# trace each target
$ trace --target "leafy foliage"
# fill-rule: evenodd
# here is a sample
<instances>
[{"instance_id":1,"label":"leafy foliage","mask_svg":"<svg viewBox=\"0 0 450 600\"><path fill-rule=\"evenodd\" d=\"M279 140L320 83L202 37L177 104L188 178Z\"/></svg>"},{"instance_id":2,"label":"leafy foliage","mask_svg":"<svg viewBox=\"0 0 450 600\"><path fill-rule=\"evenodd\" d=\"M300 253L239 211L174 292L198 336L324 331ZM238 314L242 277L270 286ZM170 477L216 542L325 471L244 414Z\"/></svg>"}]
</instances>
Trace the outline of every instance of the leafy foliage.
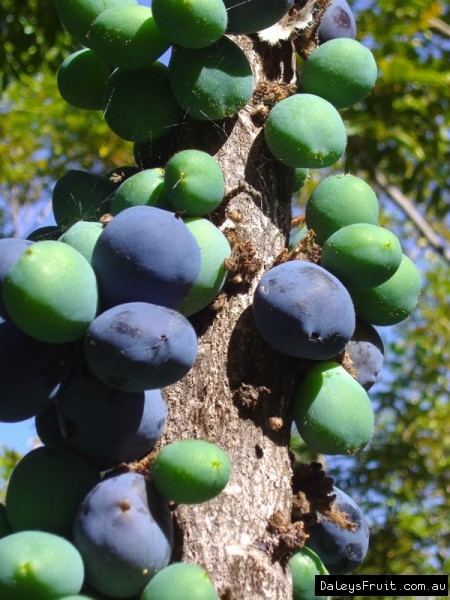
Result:
<instances>
[{"instance_id":1,"label":"leafy foliage","mask_svg":"<svg viewBox=\"0 0 450 600\"><path fill-rule=\"evenodd\" d=\"M6 87L12 80L20 78L24 74L30 75L37 72L44 63L54 68L61 62L70 45L69 38L60 25L53 0L2 0L0 11L0 89Z\"/></svg>"},{"instance_id":2,"label":"leafy foliage","mask_svg":"<svg viewBox=\"0 0 450 600\"><path fill-rule=\"evenodd\" d=\"M6 488L4 485L1 485L2 481L4 482L8 481L13 469L20 459L21 455L17 452L15 450L4 447L0 447L0 501L4 501L4 499Z\"/></svg>"},{"instance_id":3,"label":"leafy foliage","mask_svg":"<svg viewBox=\"0 0 450 600\"><path fill-rule=\"evenodd\" d=\"M446 54L450 49L450 26L444 21L449 15L449 6L442 0L415 0L405 3L394 3L387 0L366 0L358 3L364 7L358 14L359 38L373 50L379 69L379 78L375 90L364 102L345 112L351 135L345 168L351 172L364 171L370 178L375 167L388 175L389 181L399 187L432 219L442 217L449 211L448 186L450 179L447 156L449 151L448 136L448 122L450 98L450 73Z\"/></svg>"},{"instance_id":4,"label":"leafy foliage","mask_svg":"<svg viewBox=\"0 0 450 600\"><path fill-rule=\"evenodd\" d=\"M360 571L367 573L447 573L450 567L448 509L450 461L445 449L450 443L450 399L446 367L450 362L449 340L450 322L447 302L450 295L450 283L447 269L435 259L436 263L426 276L422 300L413 318L400 327L387 355L388 373L375 398L377 418L376 435L370 447L355 460L328 461L331 472L350 494L356 489L374 524L368 559Z\"/></svg>"},{"instance_id":5,"label":"leafy foliage","mask_svg":"<svg viewBox=\"0 0 450 600\"><path fill-rule=\"evenodd\" d=\"M8 212L9 221L16 230L19 221L20 207L26 204L26 209L39 200L48 200L50 192L56 180L68 169L75 168L97 171L107 170L115 166L132 162L132 146L113 134L102 119L99 112L83 111L69 106L58 94L53 71L43 68L38 75L23 75L19 81L13 81L3 94L0 106L2 117L0 121L0 135L2 142L0 149L0 198ZM12 231L6 228L5 233L11 235Z\"/></svg>"}]
</instances>

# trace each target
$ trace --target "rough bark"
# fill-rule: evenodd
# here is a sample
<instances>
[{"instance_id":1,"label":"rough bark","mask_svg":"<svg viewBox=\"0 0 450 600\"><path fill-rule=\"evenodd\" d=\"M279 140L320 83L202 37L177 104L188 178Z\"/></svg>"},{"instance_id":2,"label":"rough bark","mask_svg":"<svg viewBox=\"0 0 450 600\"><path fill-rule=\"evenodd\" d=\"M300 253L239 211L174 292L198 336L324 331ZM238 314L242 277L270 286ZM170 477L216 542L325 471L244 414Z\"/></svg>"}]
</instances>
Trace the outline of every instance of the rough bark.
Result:
<instances>
[{"instance_id":1,"label":"rough bark","mask_svg":"<svg viewBox=\"0 0 450 600\"><path fill-rule=\"evenodd\" d=\"M253 292L263 272L270 268L285 247L291 219L291 171L275 161L265 147L262 129L264 117L270 104L292 92L295 79L293 50L290 40L272 48L251 36L235 36L235 40L245 52L252 65L256 81L256 91L252 102L235 118L223 123L193 123L183 126L176 142L176 149L191 147L210 151L221 165L226 180L226 198L213 220L229 238L233 246L230 281L212 308L201 312L193 321L199 337L199 353L195 366L182 381L166 390L170 413L168 427L162 446L176 439L191 438L205 439L216 443L228 451L233 465L232 479L223 493L212 501L198 505L177 507L175 511L178 533L176 559L203 565L214 580L221 600L289 600L292 596L290 578L277 553L278 537L270 530L269 523L274 514L290 523L293 496L291 463L288 450L290 428L289 403L292 394L297 364L273 352L262 342L254 328L251 310ZM310 26L309 37L315 31Z\"/></svg>"}]
</instances>

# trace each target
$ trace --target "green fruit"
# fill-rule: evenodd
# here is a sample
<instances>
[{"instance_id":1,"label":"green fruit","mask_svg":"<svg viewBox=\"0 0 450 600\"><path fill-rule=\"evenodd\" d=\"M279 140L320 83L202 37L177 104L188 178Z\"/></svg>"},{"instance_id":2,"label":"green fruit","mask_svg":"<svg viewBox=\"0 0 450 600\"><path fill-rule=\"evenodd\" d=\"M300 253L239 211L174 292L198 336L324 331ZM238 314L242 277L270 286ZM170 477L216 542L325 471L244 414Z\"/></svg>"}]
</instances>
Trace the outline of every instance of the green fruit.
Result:
<instances>
[{"instance_id":1,"label":"green fruit","mask_svg":"<svg viewBox=\"0 0 450 600\"><path fill-rule=\"evenodd\" d=\"M309 177L309 169L301 168L294 169L292 189L292 193L296 193L299 192L306 182Z\"/></svg>"},{"instance_id":2,"label":"green fruit","mask_svg":"<svg viewBox=\"0 0 450 600\"><path fill-rule=\"evenodd\" d=\"M294 168L322 168L334 164L344 153L346 146L347 138L344 124L337 110L328 102L320 97L309 94L296 94L277 103L271 111L265 125L265 139L270 150L277 160Z\"/></svg>"},{"instance_id":3,"label":"green fruit","mask_svg":"<svg viewBox=\"0 0 450 600\"><path fill-rule=\"evenodd\" d=\"M202 151L192 149L179 152L172 157L166 165L165 178L165 184L166 192L173 207L178 211L183 212L190 216L202 216L218 207L224 196L224 178L220 167L213 157Z\"/></svg>"},{"instance_id":4,"label":"green fruit","mask_svg":"<svg viewBox=\"0 0 450 600\"><path fill-rule=\"evenodd\" d=\"M351 106L368 95L376 83L377 75L377 66L374 58L370 50L354 39L346 38L336 38L321 45L310 55L304 65L302 77L302 86L304 91L321 97L329 101L337 108L343 108Z\"/></svg>"},{"instance_id":5,"label":"green fruit","mask_svg":"<svg viewBox=\"0 0 450 600\"><path fill-rule=\"evenodd\" d=\"M293 0L223 0L228 12L228 32L233 33L255 33L270 27L282 18L293 5Z\"/></svg>"},{"instance_id":6,"label":"green fruit","mask_svg":"<svg viewBox=\"0 0 450 600\"><path fill-rule=\"evenodd\" d=\"M120 6L131 6L137 4L136 0L56 0L56 6L59 17L62 23L71 36L84 45L88 45L89 41L88 36L90 28L95 19L104 11L108 9Z\"/></svg>"},{"instance_id":7,"label":"green fruit","mask_svg":"<svg viewBox=\"0 0 450 600\"><path fill-rule=\"evenodd\" d=\"M28 453L21 459L12 472L6 495L6 507L8 519L13 530L17 531L37 529L64 536L70 536L74 519L80 503L93 486L98 483L99 475L97 470L85 459L78 456L53 450L46 447L40 447Z\"/></svg>"},{"instance_id":8,"label":"green fruit","mask_svg":"<svg viewBox=\"0 0 450 600\"><path fill-rule=\"evenodd\" d=\"M402 259L402 250L399 240L393 233L386 229L373 224L359 223L343 227L331 235L324 244L320 264L339 278L348 283L362 288L376 286L386 281L396 272Z\"/></svg>"},{"instance_id":9,"label":"green fruit","mask_svg":"<svg viewBox=\"0 0 450 600\"><path fill-rule=\"evenodd\" d=\"M314 191L306 207L306 221L309 228L314 230L317 240L321 245L331 235L340 228L355 223L370 223L374 225L378 224L379 208L377 197L371 187L360 178L350 175L340 175L330 176L322 180Z\"/></svg>"},{"instance_id":10,"label":"green fruit","mask_svg":"<svg viewBox=\"0 0 450 600\"><path fill-rule=\"evenodd\" d=\"M199 275L184 300L178 307L178 311L187 316L197 313L210 304L219 293L225 282L227 275L227 270L225 266L225 260L231 256L231 249L227 239L210 221L200 218L187 218L185 223L196 240L200 250L201 259Z\"/></svg>"},{"instance_id":11,"label":"green fruit","mask_svg":"<svg viewBox=\"0 0 450 600\"><path fill-rule=\"evenodd\" d=\"M250 64L242 50L228 38L224 37L213 45L201 50L181 48L175 48L170 61L169 68L170 83L174 94L177 101L190 117L201 120L219 120L235 115L250 100L253 90L253 76Z\"/></svg>"},{"instance_id":12,"label":"green fruit","mask_svg":"<svg viewBox=\"0 0 450 600\"><path fill-rule=\"evenodd\" d=\"M81 220L88 221L96 221L104 214L109 212L109 195L114 191L115 187L111 181L101 176L78 170L69 170L58 180L53 190L52 199L52 204L55 220L60 227L67 228Z\"/></svg>"},{"instance_id":13,"label":"green fruit","mask_svg":"<svg viewBox=\"0 0 450 600\"><path fill-rule=\"evenodd\" d=\"M380 285L369 289L350 288L350 292L358 315L365 320L375 325L385 326L397 324L409 316L417 304L420 291L420 278L419 273L413 262L408 257L403 256L399 267L392 277Z\"/></svg>"},{"instance_id":14,"label":"green fruit","mask_svg":"<svg viewBox=\"0 0 450 600\"><path fill-rule=\"evenodd\" d=\"M80 221L71 226L59 239L59 241L64 242L75 249L86 258L86 259L90 264L91 262L93 251L97 241L103 230L102 224L96 222Z\"/></svg>"},{"instance_id":15,"label":"green fruit","mask_svg":"<svg viewBox=\"0 0 450 600\"><path fill-rule=\"evenodd\" d=\"M111 203L111 214L116 215L122 211L133 206L143 205L154 206L165 209L171 209L165 192L164 179L164 169L160 168L155 168L141 171L124 181L113 195Z\"/></svg>"},{"instance_id":16,"label":"green fruit","mask_svg":"<svg viewBox=\"0 0 450 600\"><path fill-rule=\"evenodd\" d=\"M170 43L156 25L153 18L151 9L143 6L124 6L110 9L102 13L93 23L89 33L89 47L108 64L125 69L139 69L149 66L170 47Z\"/></svg>"},{"instance_id":17,"label":"green fruit","mask_svg":"<svg viewBox=\"0 0 450 600\"><path fill-rule=\"evenodd\" d=\"M174 98L170 89L167 68L158 62L146 69L131 71L118 69L114 71L108 82L107 91L107 102L105 110L105 119L110 128L118 135L126 140L142 142L150 142L169 133L177 126L181 119L182 113Z\"/></svg>"},{"instance_id":18,"label":"green fruit","mask_svg":"<svg viewBox=\"0 0 450 600\"><path fill-rule=\"evenodd\" d=\"M57 74L57 83L60 95L71 105L78 108L89 110L102 110L104 107L106 83L110 75L111 70L109 66L96 56L93 51L85 48L74 53L67 57L61 65Z\"/></svg>"},{"instance_id":19,"label":"green fruit","mask_svg":"<svg viewBox=\"0 0 450 600\"><path fill-rule=\"evenodd\" d=\"M74 341L81 338L90 323L96 316L98 301L98 294L96 278L91 266L81 254L66 244L56 241L43 241L34 244L24 252L5 278L3 285L3 298L9 315L16 325L28 335L44 342L59 343Z\"/></svg>"},{"instance_id":20,"label":"green fruit","mask_svg":"<svg viewBox=\"0 0 450 600\"><path fill-rule=\"evenodd\" d=\"M293 555L289 562L289 567L291 572L293 584L293 600L325 600L326 596L315 596L315 575L328 575L329 573L317 554L307 547L303 547L300 551Z\"/></svg>"},{"instance_id":21,"label":"green fruit","mask_svg":"<svg viewBox=\"0 0 450 600\"><path fill-rule=\"evenodd\" d=\"M8 535L12 532L7 518L6 509L4 505L0 503L0 539Z\"/></svg>"},{"instance_id":22,"label":"green fruit","mask_svg":"<svg viewBox=\"0 0 450 600\"><path fill-rule=\"evenodd\" d=\"M227 24L227 12L222 0L153 0L152 7L156 24L172 43L188 48L202 48L210 45L217 41L225 32Z\"/></svg>"},{"instance_id":23,"label":"green fruit","mask_svg":"<svg viewBox=\"0 0 450 600\"><path fill-rule=\"evenodd\" d=\"M76 594L80 591L84 577L84 569L81 557L77 549L65 539L46 532L36 531L25 531L12 534L0 540L0 597L6 600L56 600L68 595Z\"/></svg>"},{"instance_id":24,"label":"green fruit","mask_svg":"<svg viewBox=\"0 0 450 600\"><path fill-rule=\"evenodd\" d=\"M162 449L158 454L152 466L151 477L160 494L169 500L179 503L192 504L208 501L218 495L225 487L229 480L231 472L231 463L227 454L220 448L214 444L201 440L189 439L176 441Z\"/></svg>"},{"instance_id":25,"label":"green fruit","mask_svg":"<svg viewBox=\"0 0 450 600\"><path fill-rule=\"evenodd\" d=\"M208 575L205 570L194 564L182 563L174 563L163 569L156 574L147 585L141 595L139 600L218 600L217 592Z\"/></svg>"},{"instance_id":26,"label":"green fruit","mask_svg":"<svg viewBox=\"0 0 450 600\"><path fill-rule=\"evenodd\" d=\"M362 449L370 440L373 434L374 420L373 413L368 395L362 386L339 364L331 361L326 361L315 365L308 373L296 391L294 401L294 417L299 433L307 444L319 453L328 454L353 454Z\"/></svg>"}]
</instances>

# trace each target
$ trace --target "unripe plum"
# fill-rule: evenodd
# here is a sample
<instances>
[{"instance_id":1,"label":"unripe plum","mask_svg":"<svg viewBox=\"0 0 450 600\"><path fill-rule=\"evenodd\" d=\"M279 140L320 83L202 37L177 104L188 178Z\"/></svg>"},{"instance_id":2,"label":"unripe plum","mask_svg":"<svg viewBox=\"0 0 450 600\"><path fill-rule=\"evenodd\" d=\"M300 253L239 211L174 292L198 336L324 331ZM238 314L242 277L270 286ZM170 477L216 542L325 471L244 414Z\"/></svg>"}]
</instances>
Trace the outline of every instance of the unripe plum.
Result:
<instances>
[{"instance_id":1,"label":"unripe plum","mask_svg":"<svg viewBox=\"0 0 450 600\"><path fill-rule=\"evenodd\" d=\"M75 249L86 258L86 259L91 264L94 247L103 230L102 224L97 222L83 221L79 221L70 227L58 240L67 244Z\"/></svg>"},{"instance_id":2,"label":"unripe plum","mask_svg":"<svg viewBox=\"0 0 450 600\"><path fill-rule=\"evenodd\" d=\"M361 288L375 286L381 284L387 280L395 273L399 266L402 258L402 251L400 243L397 237L387 229L371 224L360 223L346 226L333 233L324 244L320 264L325 268L350 285L357 286Z\"/></svg>"},{"instance_id":3,"label":"unripe plum","mask_svg":"<svg viewBox=\"0 0 450 600\"><path fill-rule=\"evenodd\" d=\"M6 317L6 311L3 300L1 291L1 287L7 274L20 258L25 250L32 245L32 241L14 238L2 238L0 241L0 317Z\"/></svg>"},{"instance_id":4,"label":"unripe plum","mask_svg":"<svg viewBox=\"0 0 450 600\"><path fill-rule=\"evenodd\" d=\"M220 167L214 158L206 152L193 149L189 149L177 153L167 162L164 181L166 192L174 209L189 216L202 216L218 207L224 196L224 178Z\"/></svg>"},{"instance_id":5,"label":"unripe plum","mask_svg":"<svg viewBox=\"0 0 450 600\"><path fill-rule=\"evenodd\" d=\"M62 23L71 36L87 47L89 43L89 31L92 24L101 13L111 8L123 6L136 6L137 0L56 0L56 6L59 17Z\"/></svg>"},{"instance_id":6,"label":"unripe plum","mask_svg":"<svg viewBox=\"0 0 450 600\"><path fill-rule=\"evenodd\" d=\"M217 600L218 596L214 586L204 569L194 564L182 563L173 563L164 569L158 572L147 585L141 595L139 600L173 600L177 599L190 600Z\"/></svg>"},{"instance_id":7,"label":"unripe plum","mask_svg":"<svg viewBox=\"0 0 450 600\"><path fill-rule=\"evenodd\" d=\"M3 286L3 297L8 314L17 326L28 335L44 342L59 343L74 341L82 337L86 328L96 315L98 303L98 294L96 277L89 263L78 251L66 244L54 241L36 242L25 251L6 277Z\"/></svg>"},{"instance_id":8,"label":"unripe plum","mask_svg":"<svg viewBox=\"0 0 450 600\"><path fill-rule=\"evenodd\" d=\"M345 454L352 455L362 449L370 440L373 434L374 418L369 398L365 390L338 362L320 362L311 369L296 390L294 402L294 412L295 420L299 433L307 444L319 453L334 455Z\"/></svg>"},{"instance_id":9,"label":"unripe plum","mask_svg":"<svg viewBox=\"0 0 450 600\"><path fill-rule=\"evenodd\" d=\"M107 64L125 69L141 69L149 66L169 48L170 44L168 40L155 24L151 9L144 6L131 6L128 5L109 9L101 13L92 24L89 33L89 47Z\"/></svg>"},{"instance_id":10,"label":"unripe plum","mask_svg":"<svg viewBox=\"0 0 450 600\"><path fill-rule=\"evenodd\" d=\"M310 94L296 94L278 102L272 109L264 127L267 145L276 159L285 164L294 168L322 168L334 164L343 154L346 148L347 138L344 124L338 112L329 102L318 96Z\"/></svg>"},{"instance_id":11,"label":"unripe plum","mask_svg":"<svg viewBox=\"0 0 450 600\"><path fill-rule=\"evenodd\" d=\"M222 37L218 42L204 49L189 49L178 47L174 49L169 65L170 81L173 93L177 101L190 117L201 120L220 120L235 115L250 100L253 90L253 76L251 67L244 53L236 44L226 37Z\"/></svg>"},{"instance_id":12,"label":"unripe plum","mask_svg":"<svg viewBox=\"0 0 450 600\"><path fill-rule=\"evenodd\" d=\"M370 50L355 40L346 38L338 38L325 43L314 50L304 64L301 79L302 88L305 92L317 95L327 100L337 108L344 108L349 107L358 102L368 95L376 83L377 75L377 67L374 57Z\"/></svg>"},{"instance_id":13,"label":"unripe plum","mask_svg":"<svg viewBox=\"0 0 450 600\"><path fill-rule=\"evenodd\" d=\"M356 223L370 223L377 226L379 215L379 204L375 193L369 185L360 178L347 174L330 175L322 180L315 189L306 206L306 221L309 228L314 230L317 241L321 244L336 231L344 226Z\"/></svg>"},{"instance_id":14,"label":"unripe plum","mask_svg":"<svg viewBox=\"0 0 450 600\"><path fill-rule=\"evenodd\" d=\"M407 257L403 255L399 268L387 281L373 288L362 288L352 287L350 291L358 316L375 325L385 326L397 324L409 316L417 304L420 291L420 278L419 273L413 262Z\"/></svg>"},{"instance_id":15,"label":"unripe plum","mask_svg":"<svg viewBox=\"0 0 450 600\"><path fill-rule=\"evenodd\" d=\"M55 219L58 225L65 229L80 221L96 221L104 214L109 212L109 197L115 188L114 183L102 176L79 170L68 170L55 184L52 195L52 206Z\"/></svg>"},{"instance_id":16,"label":"unripe plum","mask_svg":"<svg viewBox=\"0 0 450 600\"><path fill-rule=\"evenodd\" d=\"M43 447L39 447L26 454L18 463L12 472L6 495L6 508L9 522L15 531L39 529L64 536L70 536L73 520L83 498L98 481L99 475L97 468L85 459L76 455Z\"/></svg>"},{"instance_id":17,"label":"unripe plum","mask_svg":"<svg viewBox=\"0 0 450 600\"><path fill-rule=\"evenodd\" d=\"M156 24L172 43L188 48L202 48L210 45L215 42L224 34L228 21L226 8L222 0L153 0L152 8Z\"/></svg>"},{"instance_id":18,"label":"unripe plum","mask_svg":"<svg viewBox=\"0 0 450 600\"><path fill-rule=\"evenodd\" d=\"M106 84L111 72L111 68L90 49L84 48L72 54L66 58L59 68L57 75L57 83L59 92L65 101L75 107L87 110L103 110L105 103L105 96Z\"/></svg>"},{"instance_id":19,"label":"unripe plum","mask_svg":"<svg viewBox=\"0 0 450 600\"><path fill-rule=\"evenodd\" d=\"M170 206L166 195L164 183L164 169L160 168L142 170L125 180L114 193L111 199L111 214L116 215L120 212L133 206L144 205L166 209Z\"/></svg>"},{"instance_id":20,"label":"unripe plum","mask_svg":"<svg viewBox=\"0 0 450 600\"><path fill-rule=\"evenodd\" d=\"M173 442L161 450L156 457L151 468L151 478L159 492L166 498L175 502L185 504L193 504L205 502L220 494L229 481L231 473L231 462L226 452L214 444L198 439L186 439Z\"/></svg>"},{"instance_id":21,"label":"unripe plum","mask_svg":"<svg viewBox=\"0 0 450 600\"><path fill-rule=\"evenodd\" d=\"M170 88L167 69L164 65L156 63L145 69L131 70L115 69L108 81L106 95L105 119L110 128L118 135L126 140L138 142L151 142L170 133L181 121L182 112L175 100Z\"/></svg>"},{"instance_id":22,"label":"unripe plum","mask_svg":"<svg viewBox=\"0 0 450 600\"><path fill-rule=\"evenodd\" d=\"M326 600L326 597L315 595L315 575L328 575L328 572L317 554L307 547L303 547L300 551L293 555L289 562L289 568L291 573L293 584L293 600Z\"/></svg>"},{"instance_id":23,"label":"unripe plum","mask_svg":"<svg viewBox=\"0 0 450 600\"><path fill-rule=\"evenodd\" d=\"M82 559L76 548L65 539L50 533L39 531L22 531L8 536L0 540L0 596L6 600L50 600L78 593L82 587L84 576L84 568Z\"/></svg>"},{"instance_id":24,"label":"unripe plum","mask_svg":"<svg viewBox=\"0 0 450 600\"><path fill-rule=\"evenodd\" d=\"M293 6L293 0L255 0L223 0L228 12L228 26L227 30L232 33L254 33L265 29L271 26L281 19L286 12Z\"/></svg>"},{"instance_id":25,"label":"unripe plum","mask_svg":"<svg viewBox=\"0 0 450 600\"><path fill-rule=\"evenodd\" d=\"M186 297L178 307L179 311L187 317L198 312L210 304L216 297L224 285L227 275L225 260L231 256L231 250L229 242L222 232L209 221L201 218L192 217L185 220L186 225L196 240L200 250L201 260L200 271L192 287Z\"/></svg>"}]
</instances>

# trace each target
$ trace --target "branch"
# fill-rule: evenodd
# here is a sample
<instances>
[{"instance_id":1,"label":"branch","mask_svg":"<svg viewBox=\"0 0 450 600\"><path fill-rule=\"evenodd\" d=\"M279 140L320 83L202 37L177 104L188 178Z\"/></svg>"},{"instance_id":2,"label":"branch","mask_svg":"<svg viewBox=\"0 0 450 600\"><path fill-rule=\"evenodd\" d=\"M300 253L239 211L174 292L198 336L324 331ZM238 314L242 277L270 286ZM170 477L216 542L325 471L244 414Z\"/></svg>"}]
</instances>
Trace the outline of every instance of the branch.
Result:
<instances>
[{"instance_id":1,"label":"branch","mask_svg":"<svg viewBox=\"0 0 450 600\"><path fill-rule=\"evenodd\" d=\"M437 30L438 32L447 37L450 38L450 26L442 20L438 18L432 17L429 21L429 26L432 28Z\"/></svg>"},{"instance_id":2,"label":"branch","mask_svg":"<svg viewBox=\"0 0 450 600\"><path fill-rule=\"evenodd\" d=\"M450 247L439 237L431 226L415 207L413 203L407 198L399 188L389 183L384 174L376 169L373 172L376 183L387 196L403 211L429 243L444 259L450 262Z\"/></svg>"}]
</instances>

